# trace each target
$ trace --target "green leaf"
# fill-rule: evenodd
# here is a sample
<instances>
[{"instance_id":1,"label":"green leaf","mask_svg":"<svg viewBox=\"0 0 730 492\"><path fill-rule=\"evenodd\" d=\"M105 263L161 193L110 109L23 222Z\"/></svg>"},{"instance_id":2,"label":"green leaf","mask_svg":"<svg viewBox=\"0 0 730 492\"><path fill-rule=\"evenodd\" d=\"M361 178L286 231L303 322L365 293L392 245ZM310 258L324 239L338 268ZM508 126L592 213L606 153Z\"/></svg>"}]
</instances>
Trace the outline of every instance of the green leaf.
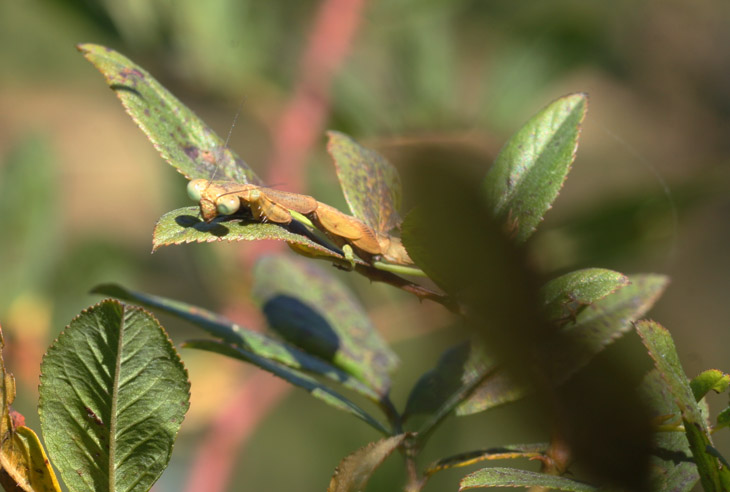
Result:
<instances>
[{"instance_id":1,"label":"green leaf","mask_svg":"<svg viewBox=\"0 0 730 492\"><path fill-rule=\"evenodd\" d=\"M415 415L432 413L437 411L445 401L469 382L468 372L464 369L472 353L473 344L469 342L462 342L454 346L448 348L441 356L435 367L422 375L414 386L409 395L403 415L404 421Z\"/></svg>"},{"instance_id":2,"label":"green leaf","mask_svg":"<svg viewBox=\"0 0 730 492\"><path fill-rule=\"evenodd\" d=\"M435 368L425 373L416 384L409 396L403 418L404 422L412 416L420 415L426 417L425 421L418 430L417 436L420 441L425 441L433 430L489 376L499 368L487 357L480 343L472 342L464 342L446 350L438 362Z\"/></svg>"},{"instance_id":3,"label":"green leaf","mask_svg":"<svg viewBox=\"0 0 730 492\"><path fill-rule=\"evenodd\" d=\"M42 362L39 409L43 433L50 455L69 489L76 491L146 491L156 482L168 463L175 438L189 405L189 384L186 371L164 330L152 316L140 308L130 307L113 300L105 300L83 312L71 322L49 349Z\"/></svg>"},{"instance_id":4,"label":"green leaf","mask_svg":"<svg viewBox=\"0 0 730 492\"><path fill-rule=\"evenodd\" d=\"M272 223L252 222L241 220L218 220L208 223L201 220L198 207L185 207L168 212L161 217L156 224L153 233L153 251L162 246L196 242L259 240L282 240L309 248L325 257L345 261L342 255L315 242L301 233L293 232L281 225ZM293 223L293 227L297 227L297 223ZM302 225L300 230L305 229Z\"/></svg>"},{"instance_id":5,"label":"green leaf","mask_svg":"<svg viewBox=\"0 0 730 492\"><path fill-rule=\"evenodd\" d=\"M282 256L263 258L255 267L252 297L260 306L272 329L290 342L346 371L367 384L381 395L386 395L390 386L390 374L397 366L397 358L375 329L360 304L343 284L314 265Z\"/></svg>"},{"instance_id":6,"label":"green leaf","mask_svg":"<svg viewBox=\"0 0 730 492\"><path fill-rule=\"evenodd\" d=\"M722 467L720 460L710 451L712 447L706 422L682 367L671 336L665 328L653 321L642 321L636 324L636 329L673 397L680 410L690 448L698 469L702 485L706 491L711 492L727 490L724 483L730 477L727 467Z\"/></svg>"},{"instance_id":7,"label":"green leaf","mask_svg":"<svg viewBox=\"0 0 730 492\"><path fill-rule=\"evenodd\" d=\"M401 220L398 212L401 201L401 184L398 172L385 158L378 153L360 145L347 135L333 131L328 131L328 150L334 161L343 192L352 213L377 232L385 234L400 224Z\"/></svg>"},{"instance_id":8,"label":"green leaf","mask_svg":"<svg viewBox=\"0 0 730 492\"><path fill-rule=\"evenodd\" d=\"M404 440L409 434L401 434L370 443L344 458L338 465L328 487L327 492L357 492L363 490L373 473L383 462Z\"/></svg>"},{"instance_id":9,"label":"green leaf","mask_svg":"<svg viewBox=\"0 0 730 492\"><path fill-rule=\"evenodd\" d=\"M374 418L348 399L320 383L303 372L259 356L253 352L218 341L210 340L191 340L184 343L184 347L209 351L248 362L279 377L292 384L303 389L315 397L334 407L356 416L383 434L388 434L388 430Z\"/></svg>"},{"instance_id":10,"label":"green leaf","mask_svg":"<svg viewBox=\"0 0 730 492\"><path fill-rule=\"evenodd\" d=\"M660 275L646 274L629 276L630 284L588 306L577 315L575 321L562 326L558 336L540 348L545 351L542 356L545 361L549 380L556 384L564 382L607 346L631 328L631 324L647 312L665 289L669 279ZM492 371L484 381L457 409L457 415L466 415L476 413L520 398L529 392L529 388L515 385L507 373L500 368L494 371L490 366L484 366L481 371Z\"/></svg>"},{"instance_id":11,"label":"green leaf","mask_svg":"<svg viewBox=\"0 0 730 492\"><path fill-rule=\"evenodd\" d=\"M510 445L478 450L462 453L439 460L428 467L425 473L428 476L442 470L453 468L468 466L483 461L524 458L533 459L544 456L549 447L549 443L538 443L534 444L524 444Z\"/></svg>"},{"instance_id":12,"label":"green leaf","mask_svg":"<svg viewBox=\"0 0 730 492\"><path fill-rule=\"evenodd\" d=\"M629 281L628 277L620 273L606 269L594 268L589 268L568 273L550 281L540 291L545 312L549 320L557 322L564 322L575 318L579 312L587 306L628 285Z\"/></svg>"},{"instance_id":13,"label":"green leaf","mask_svg":"<svg viewBox=\"0 0 730 492\"><path fill-rule=\"evenodd\" d=\"M730 407L727 407L718 414L717 419L717 423L716 428L721 428L725 427L730 426Z\"/></svg>"},{"instance_id":14,"label":"green leaf","mask_svg":"<svg viewBox=\"0 0 730 492\"><path fill-rule=\"evenodd\" d=\"M653 447L655 451L650 458L651 462L650 470L651 476L652 490L672 492L690 492L699 479L697 468L693 461L687 438L682 432L660 432L653 433ZM657 417L674 414L678 409L659 372L653 368L644 378L639 388L641 395L647 403L653 415Z\"/></svg>"},{"instance_id":15,"label":"green leaf","mask_svg":"<svg viewBox=\"0 0 730 492\"><path fill-rule=\"evenodd\" d=\"M459 291L460 283L450 278L448 270L444 264L446 262L440 251L434 251L428 233L433 231L433 221L430 213L419 206L409 211L404 220L401 229L403 244L409 255L418 267L437 285L452 296Z\"/></svg>"},{"instance_id":16,"label":"green leaf","mask_svg":"<svg viewBox=\"0 0 730 492\"><path fill-rule=\"evenodd\" d=\"M121 101L125 109L151 141L164 159L189 179L201 178L212 179L214 175L219 179L227 179L239 182L261 185L261 181L242 159L225 146L225 142L189 109L167 90L146 71L124 56L106 47L92 44L81 44L76 47L104 76L107 83Z\"/></svg>"},{"instance_id":17,"label":"green leaf","mask_svg":"<svg viewBox=\"0 0 730 492\"><path fill-rule=\"evenodd\" d=\"M591 492L597 490L596 487L561 476L557 476L510 468L485 468L466 476L459 483L459 491L476 488L503 487L544 487L549 489L576 492Z\"/></svg>"},{"instance_id":18,"label":"green leaf","mask_svg":"<svg viewBox=\"0 0 730 492\"><path fill-rule=\"evenodd\" d=\"M687 420L683 420L687 437L690 444L690 448L698 469L702 486L705 491L710 492L727 492L730 488L730 470L724 457L712 446L711 441L707 432L700 424L688 422Z\"/></svg>"},{"instance_id":19,"label":"green leaf","mask_svg":"<svg viewBox=\"0 0 730 492\"><path fill-rule=\"evenodd\" d=\"M563 326L553 343L545 347L546 352L550 354L553 364L550 369L554 381L563 381L587 363L607 346L632 328L632 324L646 313L660 297L669 282L666 276L654 274L638 274L629 276L629 284L589 306L578 315L575 322ZM570 338L572 347L567 347L561 340ZM570 360L565 359L569 356Z\"/></svg>"},{"instance_id":20,"label":"green leaf","mask_svg":"<svg viewBox=\"0 0 730 492\"><path fill-rule=\"evenodd\" d=\"M425 416L429 418L419 430L418 435L419 439L423 439L439 421L447 416L489 375L490 371L497 371L497 365L488 358L480 343L474 342L463 342L445 350L434 368L422 375L410 393L403 416L404 422L413 416Z\"/></svg>"},{"instance_id":21,"label":"green leaf","mask_svg":"<svg viewBox=\"0 0 730 492\"><path fill-rule=\"evenodd\" d=\"M294 346L240 326L224 317L202 308L178 301L126 289L115 284L106 284L95 287L91 292L115 297L121 300L133 302L150 308L157 309L187 321L230 344L259 356L282 364L292 368L323 376L374 401L379 401L379 395L366 385L343 371L324 361L305 352Z\"/></svg>"},{"instance_id":22,"label":"green leaf","mask_svg":"<svg viewBox=\"0 0 730 492\"><path fill-rule=\"evenodd\" d=\"M583 94L574 94L556 100L527 122L505 145L485 178L484 187L495 215L509 221L515 231L517 240L522 242L532 234L558 194L569 171L576 154L581 123L587 108L587 96Z\"/></svg>"},{"instance_id":23,"label":"green leaf","mask_svg":"<svg viewBox=\"0 0 730 492\"><path fill-rule=\"evenodd\" d=\"M636 329L660 373L667 384L683 416L691 422L703 423L704 421L696 400L680 362L671 336L667 330L657 323L650 321L642 321L636 324Z\"/></svg>"},{"instance_id":24,"label":"green leaf","mask_svg":"<svg viewBox=\"0 0 730 492\"><path fill-rule=\"evenodd\" d=\"M701 374L697 376L689 383L696 400L698 401L706 395L711 389L717 393L721 393L728 389L730 385L730 375L724 373L715 369L711 369L702 372Z\"/></svg>"}]
</instances>

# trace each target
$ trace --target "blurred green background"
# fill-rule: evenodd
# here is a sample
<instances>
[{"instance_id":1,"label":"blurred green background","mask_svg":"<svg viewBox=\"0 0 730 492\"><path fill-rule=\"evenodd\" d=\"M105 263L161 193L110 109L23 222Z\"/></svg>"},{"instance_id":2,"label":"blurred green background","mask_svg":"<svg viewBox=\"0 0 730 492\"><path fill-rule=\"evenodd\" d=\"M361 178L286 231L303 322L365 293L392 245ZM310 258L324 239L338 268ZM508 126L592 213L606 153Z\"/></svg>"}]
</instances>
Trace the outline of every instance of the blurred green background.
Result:
<instances>
[{"instance_id":1,"label":"blurred green background","mask_svg":"<svg viewBox=\"0 0 730 492\"><path fill-rule=\"evenodd\" d=\"M591 98L576 162L559 199L530 245L535 261L549 276L586 266L669 274L673 283L650 315L671 330L689 376L711 367L730 372L730 167L730 5L723 1L636 0L594 1L373 0L364 2L348 57L333 77L326 124L384 152L401 169L429 159L486 169L506 139L528 118L556 97L581 90ZM150 256L152 225L163 212L189 204L184 192L185 179L164 163L109 90L98 72L73 48L76 43L91 42L111 46L143 66L224 137L240 108L230 145L264 177L272 152L276 123L292 98L302 67L303 56L321 1L187 0L0 0L0 321L7 341L6 360L19 382L17 406L36 430L38 368L44 350L78 311L99 300L87 292L98 283L111 282L220 310L252 327L262 322L247 300L249 244L190 245L165 248ZM226 490L324 490L339 459L377 436L364 425L293 390L260 423L236 456L235 472ZM351 275L342 275L367 305L378 328L393 342L403 362L394 387L394 401L401 406L417 377L437 360L450 320L443 310ZM229 402L253 369L212 355L182 351L193 385L193 402L167 472L156 486L156 491L181 490L212 420ZM519 404L482 415L449 421L432 441L422 461L475 448L535 440L519 422ZM344 207L323 135L307 158L307 191L323 201ZM370 490L398 490L403 479L399 458L394 456L374 477ZM427 490L453 490L466 469L437 475ZM196 334L190 327L162 318L175 343ZM730 456L728 432L717 436L718 449ZM715 411L728 403L725 396L709 400Z\"/></svg>"}]
</instances>

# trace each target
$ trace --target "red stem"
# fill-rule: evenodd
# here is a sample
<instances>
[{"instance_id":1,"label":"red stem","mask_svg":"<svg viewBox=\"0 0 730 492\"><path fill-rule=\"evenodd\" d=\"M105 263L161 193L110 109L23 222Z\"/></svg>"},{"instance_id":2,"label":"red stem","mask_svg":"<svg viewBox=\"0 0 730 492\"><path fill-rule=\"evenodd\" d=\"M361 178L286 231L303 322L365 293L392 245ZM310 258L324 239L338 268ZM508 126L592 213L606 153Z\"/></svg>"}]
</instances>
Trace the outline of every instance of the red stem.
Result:
<instances>
[{"instance_id":1,"label":"red stem","mask_svg":"<svg viewBox=\"0 0 730 492\"><path fill-rule=\"evenodd\" d=\"M323 0L315 19L306 48L301 59L300 71L293 95L273 129L273 150L267 182L285 185L288 191L301 192L304 188L304 167L311 149L322 134L329 111L332 80L348 53L360 22L366 0ZM186 488L190 492L200 490L218 492L226 489L236 460L236 450L242 447L254 428L285 393L289 386L260 372L242 384L237 396L221 411L192 463L192 470ZM246 255L241 258L242 266L248 269L259 255L270 252L283 243L271 241L258 241L245 248Z\"/></svg>"},{"instance_id":2,"label":"red stem","mask_svg":"<svg viewBox=\"0 0 730 492\"><path fill-rule=\"evenodd\" d=\"M221 492L228 489L228 484L237 461L240 448L252 434L258 424L288 391L289 385L264 372L256 371L238 388L238 392L221 410L213 422L211 429L197 449L185 490L191 492L204 490L210 492Z\"/></svg>"},{"instance_id":3,"label":"red stem","mask_svg":"<svg viewBox=\"0 0 730 492\"><path fill-rule=\"evenodd\" d=\"M362 16L365 0L323 0L313 26L306 49L301 58L300 71L292 99L287 106L274 129L273 155L269 167L268 183L285 184L287 191L300 192L304 190L304 170L307 158L313 146L322 135L330 107L330 92L333 78L349 52Z\"/></svg>"},{"instance_id":4,"label":"red stem","mask_svg":"<svg viewBox=\"0 0 730 492\"><path fill-rule=\"evenodd\" d=\"M272 129L273 149L266 182L284 186L287 191L300 193L305 190L304 173L308 157L317 140L322 137L330 108L330 92L333 79L349 52L362 16L366 0L323 0L311 30L308 43L302 56L293 96ZM283 243L271 241L256 241L246 252L243 261L249 268L260 255L273 253L283 247Z\"/></svg>"}]
</instances>

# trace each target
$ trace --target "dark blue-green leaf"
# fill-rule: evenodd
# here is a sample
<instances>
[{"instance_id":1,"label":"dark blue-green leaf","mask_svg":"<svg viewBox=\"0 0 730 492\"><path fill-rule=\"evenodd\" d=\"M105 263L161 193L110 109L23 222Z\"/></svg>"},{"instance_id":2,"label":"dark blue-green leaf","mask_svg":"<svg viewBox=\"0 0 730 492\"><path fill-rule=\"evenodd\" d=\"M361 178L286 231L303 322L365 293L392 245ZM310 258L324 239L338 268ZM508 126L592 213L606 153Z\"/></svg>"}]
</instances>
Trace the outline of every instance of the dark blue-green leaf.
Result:
<instances>
[{"instance_id":1,"label":"dark blue-green leaf","mask_svg":"<svg viewBox=\"0 0 730 492\"><path fill-rule=\"evenodd\" d=\"M463 401L480 381L486 377L490 370L496 370L496 365L490 361L479 343L473 342L463 342L445 350L435 367L421 376L409 395L403 417L404 421L414 416L429 416L434 422L427 422L426 426L432 426L437 423L437 419L441 419L448 415L457 405ZM423 428L420 434L428 429Z\"/></svg>"},{"instance_id":2,"label":"dark blue-green leaf","mask_svg":"<svg viewBox=\"0 0 730 492\"><path fill-rule=\"evenodd\" d=\"M192 323L214 336L239 348L255 354L260 357L271 360L292 368L321 376L359 393L373 401L379 401L379 395L366 385L352 376L324 361L307 353L292 345L238 325L226 318L205 309L182 302L139 292L131 291L120 286L111 284L97 286L92 292L115 297L119 299L136 303L153 309L157 309Z\"/></svg>"},{"instance_id":3,"label":"dark blue-green leaf","mask_svg":"<svg viewBox=\"0 0 730 492\"><path fill-rule=\"evenodd\" d=\"M253 352L218 341L212 340L191 340L182 345L187 348L192 348L209 351L248 362L281 378L293 385L303 389L313 396L336 408L356 416L384 434L389 432L379 422L351 401L338 393L320 383L303 372L259 356Z\"/></svg>"},{"instance_id":4,"label":"dark blue-green leaf","mask_svg":"<svg viewBox=\"0 0 730 492\"><path fill-rule=\"evenodd\" d=\"M444 351L435 367L422 375L414 386L409 395L403 417L404 421L413 415L431 413L435 411L456 391L465 384L465 366L472 350L472 344L468 342L462 342Z\"/></svg>"}]
</instances>

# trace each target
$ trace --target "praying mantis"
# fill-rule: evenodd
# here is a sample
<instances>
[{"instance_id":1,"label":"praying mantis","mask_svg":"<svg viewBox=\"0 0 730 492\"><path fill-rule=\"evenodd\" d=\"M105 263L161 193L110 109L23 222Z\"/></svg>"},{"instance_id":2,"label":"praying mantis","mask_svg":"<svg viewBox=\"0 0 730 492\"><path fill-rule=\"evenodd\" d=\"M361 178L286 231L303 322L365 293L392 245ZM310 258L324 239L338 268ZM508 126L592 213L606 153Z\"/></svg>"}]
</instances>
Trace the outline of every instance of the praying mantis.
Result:
<instances>
[{"instance_id":1,"label":"praying mantis","mask_svg":"<svg viewBox=\"0 0 730 492\"><path fill-rule=\"evenodd\" d=\"M392 264L409 266L413 263L399 238L375 231L356 217L350 216L329 205L318 201L311 196L272 189L252 184L243 184L227 181L211 181L204 179L196 179L189 182L187 189L189 197L199 203L202 217L207 223L220 215L226 216L237 213L242 205L249 208L255 220L272 222L285 225L293 221L292 212L303 216L338 246L345 248L350 247L360 257L370 261L381 258Z\"/></svg>"},{"instance_id":2,"label":"praying mantis","mask_svg":"<svg viewBox=\"0 0 730 492\"><path fill-rule=\"evenodd\" d=\"M382 281L424 298L435 300L453 310L458 308L448 296L403 278L399 274L425 276L413 263L399 238L390 235L391 231L399 227L400 179L395 168L376 152L361 146L348 136L337 132L328 132L328 149L333 158L346 200L354 216L350 216L309 196L267 188L253 170L210 128L145 70L121 54L102 46L86 44L77 46L85 57L100 70L128 112L152 142L165 160L191 181L187 190L199 204L200 215L207 222L220 215L232 215L240 208L248 208L258 223L268 222L285 226L295 221L307 225L317 240L304 233L306 240L289 240L300 233L289 231L283 235L271 233L269 229L255 227L247 229L245 234L233 238L266 239L285 239L297 253L323 259L333 259L337 266L352 269L374 281ZM154 248L164 245L206 241L222 238L181 218L189 216L183 208L165 214L158 222L153 233ZM307 244L319 243L320 250Z\"/></svg>"}]
</instances>

